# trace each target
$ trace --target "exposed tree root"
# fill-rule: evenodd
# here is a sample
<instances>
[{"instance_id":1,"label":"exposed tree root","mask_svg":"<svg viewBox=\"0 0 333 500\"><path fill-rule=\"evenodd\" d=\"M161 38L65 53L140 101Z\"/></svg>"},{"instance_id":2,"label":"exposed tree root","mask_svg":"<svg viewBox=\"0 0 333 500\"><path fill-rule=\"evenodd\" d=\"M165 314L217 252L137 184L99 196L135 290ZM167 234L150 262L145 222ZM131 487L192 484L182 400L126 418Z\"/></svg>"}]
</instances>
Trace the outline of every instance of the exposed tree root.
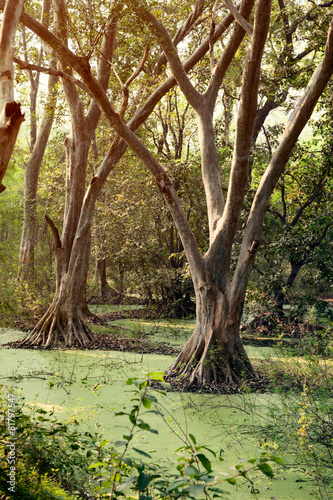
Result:
<instances>
[{"instance_id":1,"label":"exposed tree root","mask_svg":"<svg viewBox=\"0 0 333 500\"><path fill-rule=\"evenodd\" d=\"M70 314L63 311L56 304L52 304L37 324L24 340L20 342L20 347L42 347L46 349L60 345L66 347L73 347L88 348L94 339L94 335L85 322L82 313Z\"/></svg>"},{"instance_id":2,"label":"exposed tree root","mask_svg":"<svg viewBox=\"0 0 333 500\"><path fill-rule=\"evenodd\" d=\"M168 370L166 376L169 381L179 380L183 388L203 388L208 387L223 388L224 385L229 390L236 391L249 382L254 383L258 381L258 377L253 368L241 343L231 352L217 344L211 346L210 343L199 342L197 346L191 350L184 348L173 365Z\"/></svg>"}]
</instances>

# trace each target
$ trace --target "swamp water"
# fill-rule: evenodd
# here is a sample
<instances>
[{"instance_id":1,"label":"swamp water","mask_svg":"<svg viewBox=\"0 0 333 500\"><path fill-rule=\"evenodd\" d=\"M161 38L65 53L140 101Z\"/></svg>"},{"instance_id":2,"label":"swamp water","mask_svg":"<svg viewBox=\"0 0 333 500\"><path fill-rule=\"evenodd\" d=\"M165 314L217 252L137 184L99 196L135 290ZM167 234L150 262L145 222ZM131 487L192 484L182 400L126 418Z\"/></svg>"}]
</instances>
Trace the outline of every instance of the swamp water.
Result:
<instances>
[{"instance_id":1,"label":"swamp water","mask_svg":"<svg viewBox=\"0 0 333 500\"><path fill-rule=\"evenodd\" d=\"M46 410L53 410L59 419L70 417L81 422L80 430L89 429L103 433L103 438L112 441L121 440L128 424L128 417L115 417L114 413L131 407L131 386L125 386L128 377L144 378L146 373L166 370L173 360L170 356L144 355L134 353L95 351L54 351L1 349L0 384L17 391L24 397L26 403L34 404ZM208 446L223 457L225 461L219 462L210 456L214 472L221 477L231 477L235 472L233 468L242 459L258 457L261 451L260 446L265 441L265 436L259 439L251 435L251 425L258 425L267 413L267 405L277 397L269 394L256 394L219 396L184 393L168 393L166 397L157 393L157 399L164 417L149 413L141 417L153 428L158 430L158 435L142 432L136 436L135 446L151 454L156 461L162 458L174 463L178 457L172 452L184 444L181 440L182 431L193 434L199 444ZM231 500L257 498L263 500L304 499L317 498L315 484L291 469L286 469L278 472L273 481L260 475L255 481L256 494L251 493L249 486L237 487L226 483L224 489L229 491ZM23 333L1 329L0 334L0 344L20 338ZM253 348L246 348L252 357L271 356L275 351L270 348ZM284 456L287 463L291 459Z\"/></svg>"}]
</instances>

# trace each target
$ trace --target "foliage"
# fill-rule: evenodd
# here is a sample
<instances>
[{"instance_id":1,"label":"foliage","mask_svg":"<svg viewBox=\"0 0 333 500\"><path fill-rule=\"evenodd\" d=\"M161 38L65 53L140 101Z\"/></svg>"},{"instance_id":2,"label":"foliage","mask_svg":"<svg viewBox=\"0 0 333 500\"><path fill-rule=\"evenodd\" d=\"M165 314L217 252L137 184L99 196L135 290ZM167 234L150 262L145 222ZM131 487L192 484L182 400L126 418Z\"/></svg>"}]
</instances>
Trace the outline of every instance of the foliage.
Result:
<instances>
[{"instance_id":1,"label":"foliage","mask_svg":"<svg viewBox=\"0 0 333 500\"><path fill-rule=\"evenodd\" d=\"M311 138L303 141L296 147L285 171L272 195L271 202L264 224L264 245L259 254L253 278L255 283L260 286L261 290L273 299L275 307L282 309L283 305L289 302L297 306L300 302L304 303L310 297L311 302L316 293L325 291L330 293L330 279L333 264L332 253L327 253L327 249L331 246L333 237L332 214L332 157L330 152L332 148L331 134L332 126L331 113L324 108L319 120L314 123ZM257 149L256 156L260 171L260 164L273 146L276 136L275 128L266 127L265 131L268 149L263 144ZM253 173L254 184L259 181L256 168ZM327 99L324 105L331 106Z\"/></svg>"},{"instance_id":2,"label":"foliage","mask_svg":"<svg viewBox=\"0 0 333 500\"><path fill-rule=\"evenodd\" d=\"M332 401L332 384L329 369L317 358L312 358L304 371L304 362L297 367L297 371L303 371L303 390L297 391L290 389L291 383L287 383L288 392L283 390L276 404L269 403L269 411L264 424L251 429L260 436L265 435L266 440L273 440L277 442L281 453L285 452L293 458L289 466L315 481L317 485L320 498L327 499L331 498L332 487L331 483L332 473L333 448L332 419L333 412ZM293 363L291 358L288 363ZM319 387L314 385L319 382ZM281 386L281 379L278 384Z\"/></svg>"}]
</instances>

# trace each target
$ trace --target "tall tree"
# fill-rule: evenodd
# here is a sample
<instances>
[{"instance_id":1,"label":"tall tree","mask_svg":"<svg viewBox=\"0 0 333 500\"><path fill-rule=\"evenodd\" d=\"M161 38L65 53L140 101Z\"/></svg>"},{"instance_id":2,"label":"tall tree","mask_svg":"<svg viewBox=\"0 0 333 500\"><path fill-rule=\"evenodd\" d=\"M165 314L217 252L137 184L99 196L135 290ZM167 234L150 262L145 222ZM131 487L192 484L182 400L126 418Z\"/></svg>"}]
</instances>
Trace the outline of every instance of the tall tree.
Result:
<instances>
[{"instance_id":1,"label":"tall tree","mask_svg":"<svg viewBox=\"0 0 333 500\"><path fill-rule=\"evenodd\" d=\"M21 112L19 104L14 101L14 71L13 62L15 35L23 6L25 0L7 0L5 7L0 30L0 193L6 188L2 183L16 140L19 129L24 119L24 115Z\"/></svg>"},{"instance_id":2,"label":"tall tree","mask_svg":"<svg viewBox=\"0 0 333 500\"><path fill-rule=\"evenodd\" d=\"M82 316L82 291L85 281L87 246L89 240L94 204L108 175L128 148L126 142L119 139L123 132L115 128L116 136L97 173L92 179L81 206L79 201L83 192L85 179L80 169L68 170L67 199L62 237L50 218L47 219L54 235L57 267L57 287L54 299L50 307L23 343L27 345L40 345L48 347L56 343L58 338L68 345L88 346L92 335ZM80 61L81 70L85 67L92 80L113 110L105 88L93 74L87 57L76 56L59 39L43 26L28 15L23 14L20 21L31 29L55 50L63 64L78 72L75 61ZM129 121L129 128L136 130L146 119L160 100L176 83L174 77L168 77L149 97L150 90L144 87L142 99L144 103ZM218 40L222 33L226 31L234 18L230 15L220 22L213 37L204 41L189 59L186 66L188 72L196 63L202 59L209 49L209 42ZM179 43L189 32L203 12L203 0L197 0L193 10L183 24L177 31L174 38L175 43ZM128 87L137 76L141 66L140 61L121 89L123 97L120 101L120 112L118 116L121 124L125 112L128 108ZM158 83L164 71L164 56L157 53L154 64L156 70L150 72ZM90 89L87 85L62 71L61 76L67 81L73 82L80 87L89 91L93 98L95 90ZM69 224L70 220L67 216L71 213L75 216L75 224ZM96 98L95 99L101 110L105 111ZM78 121L79 125L84 128L84 122ZM64 239L65 234L69 235L70 240ZM122 5L115 3L120 9ZM73 111L79 112L74 106ZM107 57L103 62L108 62Z\"/></svg>"},{"instance_id":3,"label":"tall tree","mask_svg":"<svg viewBox=\"0 0 333 500\"><path fill-rule=\"evenodd\" d=\"M56 104L58 91L57 86L59 79L58 74L49 74L48 81L47 97L42 120L38 129L36 117L37 111L37 96L39 85L39 71L35 71L35 77L33 69L39 67L34 65L29 64L26 43L24 43L25 61L21 61L16 58L16 63L23 69L28 69L30 80L31 89L30 96L30 103L31 141L30 145L31 153L26 165L25 172L24 203L24 216L19 257L18 280L32 285L34 278L34 254L37 237L37 195L39 175L48 141L51 131L55 114ZM44 0L42 7L41 21L44 26L48 27L50 23L50 19L51 9L50 0ZM52 53L47 58L50 62L50 70L56 70L56 59ZM39 58L39 65L42 63L43 49L41 46Z\"/></svg>"}]
</instances>

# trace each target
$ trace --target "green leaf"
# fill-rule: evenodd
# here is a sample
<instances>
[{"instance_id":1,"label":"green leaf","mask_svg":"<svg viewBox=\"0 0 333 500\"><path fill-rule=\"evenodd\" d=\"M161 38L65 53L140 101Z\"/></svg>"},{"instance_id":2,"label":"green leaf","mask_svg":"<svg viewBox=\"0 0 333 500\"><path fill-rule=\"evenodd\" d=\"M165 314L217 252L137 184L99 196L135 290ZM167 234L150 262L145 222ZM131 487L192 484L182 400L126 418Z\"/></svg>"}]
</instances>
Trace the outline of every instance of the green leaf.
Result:
<instances>
[{"instance_id":1,"label":"green leaf","mask_svg":"<svg viewBox=\"0 0 333 500\"><path fill-rule=\"evenodd\" d=\"M167 492L171 492L179 488L179 487L188 485L188 483L187 481L182 479L183 480L180 480L176 481L167 487L166 490Z\"/></svg>"},{"instance_id":2,"label":"green leaf","mask_svg":"<svg viewBox=\"0 0 333 500\"><path fill-rule=\"evenodd\" d=\"M147 398L143 398L142 401L143 406L148 409L152 408L151 407L152 402L151 400Z\"/></svg>"},{"instance_id":3,"label":"green leaf","mask_svg":"<svg viewBox=\"0 0 333 500\"><path fill-rule=\"evenodd\" d=\"M148 474L144 473L140 473L138 477L137 483L138 485L139 490L142 491L146 489L150 481L150 477Z\"/></svg>"},{"instance_id":4,"label":"green leaf","mask_svg":"<svg viewBox=\"0 0 333 500\"><path fill-rule=\"evenodd\" d=\"M227 480L226 478L226 482L228 482L230 484L235 485L236 483L236 479L234 478L228 478Z\"/></svg>"},{"instance_id":5,"label":"green leaf","mask_svg":"<svg viewBox=\"0 0 333 500\"><path fill-rule=\"evenodd\" d=\"M204 485L202 484L198 484L196 485L191 485L189 488L189 493L195 497L197 497L202 494L202 493L204 489Z\"/></svg>"},{"instance_id":6,"label":"green leaf","mask_svg":"<svg viewBox=\"0 0 333 500\"><path fill-rule=\"evenodd\" d=\"M135 415L131 414L129 415L129 419L132 424L136 424L136 422L137 420Z\"/></svg>"},{"instance_id":7,"label":"green leaf","mask_svg":"<svg viewBox=\"0 0 333 500\"><path fill-rule=\"evenodd\" d=\"M199 471L195 468L191 466L189 466L184 469L185 474L189 476L195 476L198 472Z\"/></svg>"},{"instance_id":8,"label":"green leaf","mask_svg":"<svg viewBox=\"0 0 333 500\"><path fill-rule=\"evenodd\" d=\"M137 423L137 427L138 427L143 430L148 430L146 431L150 430L150 428L149 424L143 422L138 424Z\"/></svg>"},{"instance_id":9,"label":"green leaf","mask_svg":"<svg viewBox=\"0 0 333 500\"><path fill-rule=\"evenodd\" d=\"M123 435L123 439L125 439L127 441L131 441L133 439L133 435Z\"/></svg>"},{"instance_id":10,"label":"green leaf","mask_svg":"<svg viewBox=\"0 0 333 500\"><path fill-rule=\"evenodd\" d=\"M193 434L189 433L189 437L192 441L195 445L196 444L196 440Z\"/></svg>"},{"instance_id":11,"label":"green leaf","mask_svg":"<svg viewBox=\"0 0 333 500\"><path fill-rule=\"evenodd\" d=\"M91 464L89 467L89 469L99 467L107 466L107 463L103 462L96 462L98 463Z\"/></svg>"},{"instance_id":12,"label":"green leaf","mask_svg":"<svg viewBox=\"0 0 333 500\"><path fill-rule=\"evenodd\" d=\"M212 468L211 463L207 457L203 454L202 455L201 453L197 455L197 457L200 461L204 468L209 472L211 472Z\"/></svg>"},{"instance_id":13,"label":"green leaf","mask_svg":"<svg viewBox=\"0 0 333 500\"><path fill-rule=\"evenodd\" d=\"M281 457L275 456L270 456L270 460L274 461L276 463L285 467L286 467L286 463Z\"/></svg>"},{"instance_id":14,"label":"green leaf","mask_svg":"<svg viewBox=\"0 0 333 500\"><path fill-rule=\"evenodd\" d=\"M152 456L145 452L141 450L134 447L132 449L137 453L148 458L152 458Z\"/></svg>"},{"instance_id":15,"label":"green leaf","mask_svg":"<svg viewBox=\"0 0 333 500\"><path fill-rule=\"evenodd\" d=\"M47 414L47 411L41 408L40 408L35 411L41 414Z\"/></svg>"},{"instance_id":16,"label":"green leaf","mask_svg":"<svg viewBox=\"0 0 333 500\"><path fill-rule=\"evenodd\" d=\"M102 487L107 488L109 488L112 484L112 482L108 480L106 482L105 480L102 484Z\"/></svg>"},{"instance_id":17,"label":"green leaf","mask_svg":"<svg viewBox=\"0 0 333 500\"><path fill-rule=\"evenodd\" d=\"M109 441L104 439L104 441L103 439L99 445L101 447L105 447L109 442Z\"/></svg>"},{"instance_id":18,"label":"green leaf","mask_svg":"<svg viewBox=\"0 0 333 500\"><path fill-rule=\"evenodd\" d=\"M148 377L153 380L159 380L163 382L164 382L164 372L152 372L147 374Z\"/></svg>"},{"instance_id":19,"label":"green leaf","mask_svg":"<svg viewBox=\"0 0 333 500\"><path fill-rule=\"evenodd\" d=\"M115 447L118 447L123 446L127 444L127 441L115 441L114 444Z\"/></svg>"},{"instance_id":20,"label":"green leaf","mask_svg":"<svg viewBox=\"0 0 333 500\"><path fill-rule=\"evenodd\" d=\"M70 447L72 450L76 450L80 449L80 446L79 445L74 443L75 444L71 444Z\"/></svg>"},{"instance_id":21,"label":"green leaf","mask_svg":"<svg viewBox=\"0 0 333 500\"><path fill-rule=\"evenodd\" d=\"M273 470L269 464L265 463L262 463L258 465L259 470L265 475L269 477L273 477L274 475L274 474Z\"/></svg>"}]
</instances>

